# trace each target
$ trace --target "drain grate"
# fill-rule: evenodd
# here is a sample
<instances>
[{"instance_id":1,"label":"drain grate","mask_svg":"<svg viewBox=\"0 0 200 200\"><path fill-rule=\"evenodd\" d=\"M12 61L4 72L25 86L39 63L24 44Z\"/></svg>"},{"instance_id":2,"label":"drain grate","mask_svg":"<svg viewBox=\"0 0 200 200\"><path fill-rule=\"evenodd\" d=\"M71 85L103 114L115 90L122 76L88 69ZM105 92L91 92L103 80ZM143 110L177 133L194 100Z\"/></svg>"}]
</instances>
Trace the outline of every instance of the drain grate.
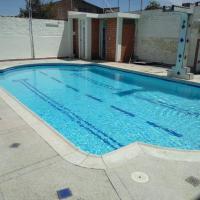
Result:
<instances>
[{"instance_id":1,"label":"drain grate","mask_svg":"<svg viewBox=\"0 0 200 200\"><path fill-rule=\"evenodd\" d=\"M58 199L60 200L65 199L73 195L72 194L72 193L70 189L68 188L67 188L57 191Z\"/></svg>"},{"instance_id":2,"label":"drain grate","mask_svg":"<svg viewBox=\"0 0 200 200\"><path fill-rule=\"evenodd\" d=\"M191 176L187 178L186 177L185 181L192 185L194 187L196 187L200 185L200 179L196 178L198 177Z\"/></svg>"},{"instance_id":3,"label":"drain grate","mask_svg":"<svg viewBox=\"0 0 200 200\"><path fill-rule=\"evenodd\" d=\"M18 148L20 145L20 143L14 143L9 146L11 148Z\"/></svg>"}]
</instances>

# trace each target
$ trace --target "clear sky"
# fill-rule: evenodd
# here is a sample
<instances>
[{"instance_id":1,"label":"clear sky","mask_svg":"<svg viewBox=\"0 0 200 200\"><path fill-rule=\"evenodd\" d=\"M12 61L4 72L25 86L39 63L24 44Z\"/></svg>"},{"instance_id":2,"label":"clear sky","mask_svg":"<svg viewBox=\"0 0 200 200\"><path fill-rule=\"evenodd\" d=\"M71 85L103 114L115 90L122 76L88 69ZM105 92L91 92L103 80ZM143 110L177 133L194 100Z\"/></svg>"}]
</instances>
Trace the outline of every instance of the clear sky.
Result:
<instances>
[{"instance_id":1,"label":"clear sky","mask_svg":"<svg viewBox=\"0 0 200 200\"><path fill-rule=\"evenodd\" d=\"M9 16L13 16L18 14L19 12L19 8L24 7L25 5L25 0L0 0L0 15ZM116 6L118 5L118 0L87 0L85 0L89 2L97 5L103 7ZM159 0L160 4L163 5L170 5L172 4L179 5L183 2L195 2L195 0ZM128 11L128 4L129 0L119 0L120 1L120 5L121 11ZM140 0L130 0L131 2L131 10L138 10L140 5ZM145 6L147 5L149 0L143 0Z\"/></svg>"}]
</instances>

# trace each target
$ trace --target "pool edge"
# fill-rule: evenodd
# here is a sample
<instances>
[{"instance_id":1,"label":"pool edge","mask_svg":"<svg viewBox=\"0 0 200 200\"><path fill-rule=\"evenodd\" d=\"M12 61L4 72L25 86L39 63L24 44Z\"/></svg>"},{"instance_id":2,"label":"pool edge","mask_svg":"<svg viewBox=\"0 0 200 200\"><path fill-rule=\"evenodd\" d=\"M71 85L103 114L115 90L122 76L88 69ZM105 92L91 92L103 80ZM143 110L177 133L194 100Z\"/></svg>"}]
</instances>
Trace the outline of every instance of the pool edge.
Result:
<instances>
[{"instance_id":1,"label":"pool edge","mask_svg":"<svg viewBox=\"0 0 200 200\"><path fill-rule=\"evenodd\" d=\"M93 63L94 64L99 66L100 67L107 68L111 69L118 70L129 73L132 73L143 76L146 76L159 79L170 82L173 82L186 85L197 87L199 88L200 86L200 82L198 82L191 80L187 80L173 77L169 77L165 75L156 74L152 72L148 72L136 70L132 68L133 69L122 68L118 66L111 65L104 63ZM92 66L92 62L91 64Z\"/></svg>"},{"instance_id":2,"label":"pool edge","mask_svg":"<svg viewBox=\"0 0 200 200\"><path fill-rule=\"evenodd\" d=\"M4 89L0 87L0 96L4 101L10 107L30 126L33 130L51 146L63 159L68 161L78 166L95 169L105 169L106 167L104 161L102 160L102 156L93 155L80 150L80 149L76 148L70 141L66 139L56 130L51 126L48 124L37 115L34 113L16 98Z\"/></svg>"},{"instance_id":3,"label":"pool edge","mask_svg":"<svg viewBox=\"0 0 200 200\"><path fill-rule=\"evenodd\" d=\"M156 157L163 159L175 160L180 161L196 161L194 162L200 161L200 151L196 150L192 151L188 150L180 150L164 147L159 147L154 145L137 142L132 143L126 146L119 149L103 155L102 156L98 156L87 153L75 147L71 142L66 139L56 130L48 124L23 104L16 98L4 89L0 87L0 96L21 118L30 126L35 130L37 134L45 140L63 159L68 161L78 166L93 169L104 169L111 168L116 162L125 161L137 156L141 153ZM127 69L121 68L117 66L113 66L106 64L102 64L91 62L84 64L79 64L80 66L89 65L98 65L99 67L110 68L117 70L119 70L146 76L158 78L164 80L181 83L193 86L197 86L200 87L200 84L196 82L192 82L176 79L174 79L159 75L146 72L142 72L131 69ZM52 63L54 62L45 64L43 63L26 64L18 65L7 67L0 71L7 71L8 68L14 69L26 66L30 66L31 67L41 65L45 66L46 65L74 65L74 63Z\"/></svg>"},{"instance_id":4,"label":"pool edge","mask_svg":"<svg viewBox=\"0 0 200 200\"><path fill-rule=\"evenodd\" d=\"M93 169L104 169L111 168L123 162L131 159L138 156L140 154L147 154L147 155L163 159L174 160L178 161L199 162L200 160L200 151L194 150L195 151L185 150L180 150L163 147L156 146L139 142L135 142L121 148L105 154L101 156L98 156L87 153L77 148L69 141L59 134L59 132L52 127L34 113L17 99L4 89L0 87L0 97L21 117L30 127L34 129L36 133L46 141L63 159L75 165L82 167Z\"/></svg>"},{"instance_id":5,"label":"pool edge","mask_svg":"<svg viewBox=\"0 0 200 200\"><path fill-rule=\"evenodd\" d=\"M170 77L169 77L165 75L156 74L152 72L149 72L136 70L132 68L131 69L119 67L120 66L115 66L111 64L95 62L77 63L66 62L68 61L64 62L55 62L41 63L41 62L29 64L21 64L8 66L1 68L0 69L0 74L5 72L27 67L42 66L56 65L57 66L68 65L75 66L79 65L80 66L85 66L89 65L91 66L95 65L99 67L110 69L117 70L129 73L138 74L136 75L146 76L154 78L159 79L170 82L174 82L177 83L191 86L200 88L200 82L197 82L192 80L188 80Z\"/></svg>"}]
</instances>

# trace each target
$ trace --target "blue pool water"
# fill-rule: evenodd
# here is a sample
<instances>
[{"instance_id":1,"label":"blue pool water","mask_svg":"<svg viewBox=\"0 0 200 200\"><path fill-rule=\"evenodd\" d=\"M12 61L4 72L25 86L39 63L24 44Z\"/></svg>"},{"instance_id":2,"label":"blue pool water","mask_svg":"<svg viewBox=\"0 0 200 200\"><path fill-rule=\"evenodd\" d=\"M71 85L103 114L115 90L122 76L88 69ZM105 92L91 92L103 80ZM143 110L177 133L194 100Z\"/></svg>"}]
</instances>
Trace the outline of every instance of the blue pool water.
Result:
<instances>
[{"instance_id":1,"label":"blue pool water","mask_svg":"<svg viewBox=\"0 0 200 200\"><path fill-rule=\"evenodd\" d=\"M43 65L25 67L11 70L0 73L0 85L17 98L24 104L59 132L63 136L81 150L88 152L92 154L101 155L137 141L164 147L169 147L179 149L196 150L200 150L200 88L196 87L146 76L136 74L93 65L64 65Z\"/></svg>"}]
</instances>

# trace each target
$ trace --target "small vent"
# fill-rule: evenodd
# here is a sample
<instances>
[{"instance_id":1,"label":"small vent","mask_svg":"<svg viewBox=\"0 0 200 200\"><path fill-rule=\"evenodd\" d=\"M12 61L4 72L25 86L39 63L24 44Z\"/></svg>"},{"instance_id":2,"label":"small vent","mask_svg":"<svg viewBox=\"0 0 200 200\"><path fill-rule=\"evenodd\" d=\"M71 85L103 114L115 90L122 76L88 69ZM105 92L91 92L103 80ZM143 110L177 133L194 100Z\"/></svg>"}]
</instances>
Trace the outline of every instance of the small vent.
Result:
<instances>
[{"instance_id":1,"label":"small vent","mask_svg":"<svg viewBox=\"0 0 200 200\"><path fill-rule=\"evenodd\" d=\"M46 27L59 27L59 24L47 23L46 22Z\"/></svg>"},{"instance_id":2,"label":"small vent","mask_svg":"<svg viewBox=\"0 0 200 200\"><path fill-rule=\"evenodd\" d=\"M200 185L200 179L196 178L198 177L191 176L187 178L186 177L185 181L192 185L194 187L196 187Z\"/></svg>"},{"instance_id":3,"label":"small vent","mask_svg":"<svg viewBox=\"0 0 200 200\"><path fill-rule=\"evenodd\" d=\"M20 143L14 143L10 145L10 148L18 148L20 145Z\"/></svg>"}]
</instances>

